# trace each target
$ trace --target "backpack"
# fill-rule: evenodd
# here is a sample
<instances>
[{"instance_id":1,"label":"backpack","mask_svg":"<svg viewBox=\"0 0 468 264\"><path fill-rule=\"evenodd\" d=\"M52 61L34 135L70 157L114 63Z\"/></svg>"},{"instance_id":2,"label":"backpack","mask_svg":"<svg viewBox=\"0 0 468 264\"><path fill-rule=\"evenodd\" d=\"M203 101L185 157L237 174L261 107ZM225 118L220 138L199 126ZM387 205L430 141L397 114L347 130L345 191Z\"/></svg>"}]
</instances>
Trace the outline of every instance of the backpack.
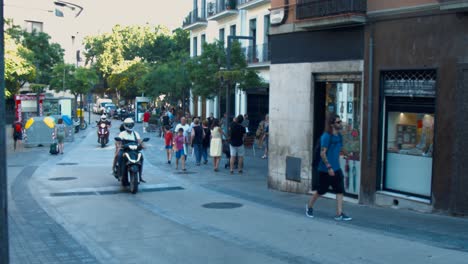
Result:
<instances>
[{"instance_id":1,"label":"backpack","mask_svg":"<svg viewBox=\"0 0 468 264\"><path fill-rule=\"evenodd\" d=\"M318 169L319 165L322 160L321 155L321 141L319 138L319 140L314 148L313 157L312 166L314 169ZM327 150L329 149L332 143L331 141L332 137L330 134L330 140L328 144ZM339 136L341 141L342 136L340 134ZM329 132L324 132L327 133Z\"/></svg>"},{"instance_id":2,"label":"backpack","mask_svg":"<svg viewBox=\"0 0 468 264\"><path fill-rule=\"evenodd\" d=\"M16 123L15 126L15 132L22 132L22 125L20 123Z\"/></svg>"}]
</instances>

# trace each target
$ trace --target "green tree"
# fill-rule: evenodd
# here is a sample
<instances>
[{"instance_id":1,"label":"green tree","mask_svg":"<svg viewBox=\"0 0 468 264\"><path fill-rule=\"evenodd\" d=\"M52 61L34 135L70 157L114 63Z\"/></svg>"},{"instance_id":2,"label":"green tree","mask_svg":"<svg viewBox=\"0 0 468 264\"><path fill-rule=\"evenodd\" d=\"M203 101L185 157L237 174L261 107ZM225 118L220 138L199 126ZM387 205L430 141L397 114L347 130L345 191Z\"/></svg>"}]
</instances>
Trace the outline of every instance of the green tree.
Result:
<instances>
[{"instance_id":1,"label":"green tree","mask_svg":"<svg viewBox=\"0 0 468 264\"><path fill-rule=\"evenodd\" d=\"M175 30L172 34L166 27L161 26L151 27L147 25L143 26L130 26L124 27L115 25L112 32L85 38L85 51L86 62L95 65L100 76L110 88L105 91L115 93L118 98L130 99L142 92L148 95L158 96L162 94L178 94L179 87L188 83L188 77L181 81L182 63L182 57L186 62L188 58L190 40L188 31L180 29ZM163 85L157 87L156 83ZM169 78L166 76L174 76Z\"/></svg>"},{"instance_id":2,"label":"green tree","mask_svg":"<svg viewBox=\"0 0 468 264\"><path fill-rule=\"evenodd\" d=\"M98 81L98 76L96 73L95 69L91 68L78 67L78 68L71 64L57 64L52 70L50 86L52 89L58 92L63 91L68 91L74 95L75 105L75 111L76 113L77 102L78 96L86 94L90 92L90 91Z\"/></svg>"},{"instance_id":3,"label":"green tree","mask_svg":"<svg viewBox=\"0 0 468 264\"><path fill-rule=\"evenodd\" d=\"M174 54L168 62L153 66L152 68L141 80L140 86L145 93L155 98L161 95L165 96L164 100L172 104L176 104L180 99L184 100L189 94L190 81L187 68L188 56L185 56L185 53L181 53L177 54Z\"/></svg>"},{"instance_id":4,"label":"green tree","mask_svg":"<svg viewBox=\"0 0 468 264\"><path fill-rule=\"evenodd\" d=\"M110 86L114 89L116 94L119 101L123 98L131 100L141 93L144 92L141 86L141 80L142 76L146 75L149 69L147 64L138 60L131 61L125 61L126 63L122 64L120 69L116 69L114 74L113 74L108 78Z\"/></svg>"},{"instance_id":5,"label":"green tree","mask_svg":"<svg viewBox=\"0 0 468 264\"><path fill-rule=\"evenodd\" d=\"M226 69L226 53L223 42L219 42L203 44L203 52L200 56L192 58L189 69L191 82L193 82L192 91L195 95L211 98L215 96L225 96L221 93L224 89L223 85L230 85L232 89L237 83L241 89L246 89L259 86L263 83L257 72L247 67L247 63L241 47L240 43L236 41L232 43L231 52L231 66L229 70Z\"/></svg>"},{"instance_id":6,"label":"green tree","mask_svg":"<svg viewBox=\"0 0 468 264\"><path fill-rule=\"evenodd\" d=\"M63 63L64 52L60 45L56 43L50 43L50 36L43 32L35 32L29 33L25 31L23 34L23 39L22 41L23 45L32 51L34 55L31 59L34 64L37 68L37 83L45 84L49 84L51 77L52 69L55 65L59 63Z\"/></svg>"},{"instance_id":7,"label":"green tree","mask_svg":"<svg viewBox=\"0 0 468 264\"><path fill-rule=\"evenodd\" d=\"M31 51L19 43L6 32L4 42L5 40L5 85L6 83L5 95L10 96L17 93L24 83L29 82L35 79L36 75L36 69L35 67L28 58L33 56Z\"/></svg>"}]
</instances>

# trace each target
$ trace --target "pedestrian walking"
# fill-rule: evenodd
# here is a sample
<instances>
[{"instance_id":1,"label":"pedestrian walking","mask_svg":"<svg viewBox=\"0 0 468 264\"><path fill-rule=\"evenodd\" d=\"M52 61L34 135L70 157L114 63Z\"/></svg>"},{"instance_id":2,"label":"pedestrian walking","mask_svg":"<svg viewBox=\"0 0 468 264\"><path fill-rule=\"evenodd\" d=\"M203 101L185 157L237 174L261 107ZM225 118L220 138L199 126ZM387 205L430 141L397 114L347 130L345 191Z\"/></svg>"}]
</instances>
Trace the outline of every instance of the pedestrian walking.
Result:
<instances>
[{"instance_id":1,"label":"pedestrian walking","mask_svg":"<svg viewBox=\"0 0 468 264\"><path fill-rule=\"evenodd\" d=\"M191 144L194 151L197 166L200 166L201 162L203 144L203 140L205 135L202 126L200 126L200 120L197 116L194 120L191 132Z\"/></svg>"},{"instance_id":2,"label":"pedestrian walking","mask_svg":"<svg viewBox=\"0 0 468 264\"><path fill-rule=\"evenodd\" d=\"M270 115L266 114L263 126L263 139L262 141L264 145L264 154L262 157L262 159L266 159L268 157L269 139L269 116Z\"/></svg>"},{"instance_id":3,"label":"pedestrian walking","mask_svg":"<svg viewBox=\"0 0 468 264\"><path fill-rule=\"evenodd\" d=\"M174 137L173 144L174 149L176 157L176 171L178 168L179 164L179 160L181 160L182 170L184 171L186 170L185 163L185 159L183 156L185 155L184 150L184 145L186 141L184 134L184 129L180 127L177 131L177 135Z\"/></svg>"},{"instance_id":4,"label":"pedestrian walking","mask_svg":"<svg viewBox=\"0 0 468 264\"><path fill-rule=\"evenodd\" d=\"M182 128L184 132L185 141L183 147L184 145L184 157L186 161L187 157L187 156L189 152L189 143L191 132L191 128L189 124L187 124L187 121L185 117L181 117L180 119L180 123L177 125L175 129L176 133L178 132L180 128Z\"/></svg>"},{"instance_id":5,"label":"pedestrian walking","mask_svg":"<svg viewBox=\"0 0 468 264\"><path fill-rule=\"evenodd\" d=\"M240 115L235 118L233 123L231 124L230 133L231 134L230 139L230 170L231 174L233 173L235 160L237 155L238 161L238 172L241 173L243 172L243 157L245 152L243 143L246 132L246 128L241 125L243 121L243 117L244 116Z\"/></svg>"},{"instance_id":6,"label":"pedestrian walking","mask_svg":"<svg viewBox=\"0 0 468 264\"><path fill-rule=\"evenodd\" d=\"M208 122L208 128L212 129L211 128L213 124L214 118L214 114L212 113L209 114L211 115L207 118Z\"/></svg>"},{"instance_id":7,"label":"pedestrian walking","mask_svg":"<svg viewBox=\"0 0 468 264\"><path fill-rule=\"evenodd\" d=\"M14 151L16 151L17 147L17 143L19 147L20 146L23 144L21 144L23 139L23 126L21 122L20 122L18 118L12 125L13 131L12 136L13 134L14 146ZM19 140L19 144L18 142Z\"/></svg>"},{"instance_id":8,"label":"pedestrian walking","mask_svg":"<svg viewBox=\"0 0 468 264\"><path fill-rule=\"evenodd\" d=\"M341 132L342 128L342 122L339 116L333 113L328 120L326 130L322 135L320 139L320 152L321 160L318 166L319 178L319 183L318 188L311 198L309 202L306 206L306 216L313 217L313 207L318 198L326 193L330 185L336 194L336 204L337 202L335 220L342 221L348 221L353 219L343 213L344 178L339 161L339 156L342 151L346 154L345 150L343 148L343 144Z\"/></svg>"},{"instance_id":9,"label":"pedestrian walking","mask_svg":"<svg viewBox=\"0 0 468 264\"><path fill-rule=\"evenodd\" d=\"M202 153L203 163L206 164L208 163L208 149L210 145L211 136L211 132L209 127L208 126L208 120L203 120L202 125L204 136L202 146Z\"/></svg>"},{"instance_id":10,"label":"pedestrian walking","mask_svg":"<svg viewBox=\"0 0 468 264\"><path fill-rule=\"evenodd\" d=\"M243 119L242 126L244 126L246 129L246 133L249 133L249 129L250 121L247 113L246 115L245 113L244 117L244 121Z\"/></svg>"},{"instance_id":11,"label":"pedestrian walking","mask_svg":"<svg viewBox=\"0 0 468 264\"><path fill-rule=\"evenodd\" d=\"M54 136L57 141L58 145L58 149L60 154L64 154L64 141L66 133L66 127L64 123L63 125L63 119L61 118L59 118L57 124L55 125L54 132Z\"/></svg>"},{"instance_id":12,"label":"pedestrian walking","mask_svg":"<svg viewBox=\"0 0 468 264\"><path fill-rule=\"evenodd\" d=\"M171 164L172 154L172 150L173 134L171 130L169 125L167 125L164 127L165 149L166 149L167 161L168 164Z\"/></svg>"},{"instance_id":13,"label":"pedestrian walking","mask_svg":"<svg viewBox=\"0 0 468 264\"><path fill-rule=\"evenodd\" d=\"M259 148L263 148L264 130L264 120L262 120L259 124L259 125L256 131L256 137L258 144L257 144Z\"/></svg>"},{"instance_id":14,"label":"pedestrian walking","mask_svg":"<svg viewBox=\"0 0 468 264\"><path fill-rule=\"evenodd\" d=\"M146 110L143 116L143 133L147 133L148 128L149 124L149 122L151 115L149 110Z\"/></svg>"},{"instance_id":15,"label":"pedestrian walking","mask_svg":"<svg viewBox=\"0 0 468 264\"><path fill-rule=\"evenodd\" d=\"M214 171L218 172L219 168L219 165L222 154L222 140L223 132L221 128L220 129L219 120L217 119L213 119L213 124L211 128L211 135L210 150L210 154L213 158Z\"/></svg>"}]
</instances>

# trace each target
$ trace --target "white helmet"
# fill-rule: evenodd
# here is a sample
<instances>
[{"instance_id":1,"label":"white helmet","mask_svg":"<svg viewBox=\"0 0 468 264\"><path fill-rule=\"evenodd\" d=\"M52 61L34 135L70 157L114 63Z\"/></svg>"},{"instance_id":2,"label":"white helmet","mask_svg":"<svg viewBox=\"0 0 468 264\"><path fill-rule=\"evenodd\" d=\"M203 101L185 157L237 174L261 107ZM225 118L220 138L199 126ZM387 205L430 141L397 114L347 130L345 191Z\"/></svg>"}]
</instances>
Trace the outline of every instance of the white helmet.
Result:
<instances>
[{"instance_id":1,"label":"white helmet","mask_svg":"<svg viewBox=\"0 0 468 264\"><path fill-rule=\"evenodd\" d=\"M134 120L131 118L126 118L123 123L124 128L129 132L131 132L133 130L134 126Z\"/></svg>"},{"instance_id":2,"label":"white helmet","mask_svg":"<svg viewBox=\"0 0 468 264\"><path fill-rule=\"evenodd\" d=\"M101 117L101 121L106 121L107 116L104 114L102 115L101 115L100 119Z\"/></svg>"}]
</instances>

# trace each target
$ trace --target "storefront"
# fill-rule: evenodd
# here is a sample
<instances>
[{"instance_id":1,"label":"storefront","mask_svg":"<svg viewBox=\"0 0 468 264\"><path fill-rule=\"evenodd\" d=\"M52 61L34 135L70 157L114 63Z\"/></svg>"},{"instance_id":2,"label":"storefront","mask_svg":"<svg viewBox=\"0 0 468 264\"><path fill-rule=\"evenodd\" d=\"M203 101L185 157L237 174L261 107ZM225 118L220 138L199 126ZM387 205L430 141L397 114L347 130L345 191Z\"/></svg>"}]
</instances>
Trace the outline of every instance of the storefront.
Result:
<instances>
[{"instance_id":1,"label":"storefront","mask_svg":"<svg viewBox=\"0 0 468 264\"><path fill-rule=\"evenodd\" d=\"M381 73L381 80L383 93L381 110L383 123L381 136L382 142L382 162L380 170L382 179L382 190L423 198L431 199L434 140L436 81L436 70L401 70L399 71L385 71Z\"/></svg>"},{"instance_id":2,"label":"storefront","mask_svg":"<svg viewBox=\"0 0 468 264\"><path fill-rule=\"evenodd\" d=\"M362 81L361 83L362 74L358 73L354 74L314 74L315 85L314 120L316 120L314 126L314 142L318 142L325 129L326 114L333 113L339 115L343 123L343 128L342 132L344 149L349 153L346 157L342 152L340 156L341 167L343 171L346 195L357 198L360 190L361 162L361 97ZM318 175L313 175L313 189L317 185Z\"/></svg>"}]
</instances>

